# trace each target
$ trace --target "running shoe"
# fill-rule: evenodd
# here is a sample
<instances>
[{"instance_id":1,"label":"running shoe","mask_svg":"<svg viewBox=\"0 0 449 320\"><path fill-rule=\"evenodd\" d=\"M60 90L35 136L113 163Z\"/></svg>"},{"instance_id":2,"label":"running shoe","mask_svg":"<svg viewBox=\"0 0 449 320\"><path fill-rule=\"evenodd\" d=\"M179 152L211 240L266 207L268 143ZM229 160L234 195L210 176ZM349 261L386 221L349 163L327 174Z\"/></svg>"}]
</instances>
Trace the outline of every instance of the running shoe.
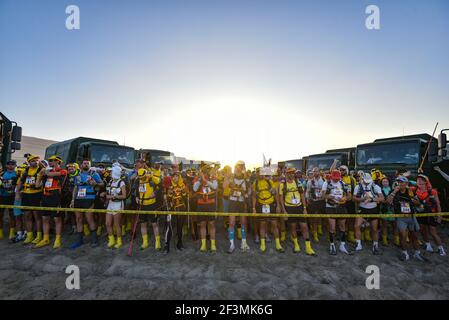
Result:
<instances>
[{"instance_id":1,"label":"running shoe","mask_svg":"<svg viewBox=\"0 0 449 320\"><path fill-rule=\"evenodd\" d=\"M416 253L413 255L414 259L415 259L419 261L425 262L429 262L429 259L428 259L422 255L420 254L422 253Z\"/></svg>"},{"instance_id":2,"label":"running shoe","mask_svg":"<svg viewBox=\"0 0 449 320\"><path fill-rule=\"evenodd\" d=\"M339 251L348 255L352 255L353 254L351 250L347 248L346 244L340 244Z\"/></svg>"},{"instance_id":3,"label":"running shoe","mask_svg":"<svg viewBox=\"0 0 449 320\"><path fill-rule=\"evenodd\" d=\"M401 251L401 256L400 254L399 259L402 261L406 261L410 260L410 259L409 255L402 252Z\"/></svg>"},{"instance_id":4,"label":"running shoe","mask_svg":"<svg viewBox=\"0 0 449 320\"><path fill-rule=\"evenodd\" d=\"M331 244L330 246L329 253L331 255L337 255L337 253L336 249L335 244Z\"/></svg>"}]
</instances>

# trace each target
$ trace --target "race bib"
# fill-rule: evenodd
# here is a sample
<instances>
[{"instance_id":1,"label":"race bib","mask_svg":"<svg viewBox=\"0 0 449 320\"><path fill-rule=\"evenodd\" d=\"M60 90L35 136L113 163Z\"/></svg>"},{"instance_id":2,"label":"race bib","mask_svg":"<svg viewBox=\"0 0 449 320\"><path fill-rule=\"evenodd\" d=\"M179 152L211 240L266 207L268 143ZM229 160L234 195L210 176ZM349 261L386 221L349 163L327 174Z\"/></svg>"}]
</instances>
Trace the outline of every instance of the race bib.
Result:
<instances>
[{"instance_id":1,"label":"race bib","mask_svg":"<svg viewBox=\"0 0 449 320\"><path fill-rule=\"evenodd\" d=\"M45 183L45 188L51 188L53 184L53 178L48 178Z\"/></svg>"},{"instance_id":2,"label":"race bib","mask_svg":"<svg viewBox=\"0 0 449 320\"><path fill-rule=\"evenodd\" d=\"M31 177L29 176L27 177L26 178L25 183L29 185L34 184L35 184L36 180L35 177Z\"/></svg>"},{"instance_id":3,"label":"race bib","mask_svg":"<svg viewBox=\"0 0 449 320\"><path fill-rule=\"evenodd\" d=\"M321 198L321 190L317 189L315 191L315 196L317 199Z\"/></svg>"},{"instance_id":4,"label":"race bib","mask_svg":"<svg viewBox=\"0 0 449 320\"><path fill-rule=\"evenodd\" d=\"M234 197L241 197L242 193L239 191L234 191L233 194Z\"/></svg>"},{"instance_id":5,"label":"race bib","mask_svg":"<svg viewBox=\"0 0 449 320\"><path fill-rule=\"evenodd\" d=\"M202 190L203 195L204 194L206 194L210 193L210 188L206 187L205 186Z\"/></svg>"},{"instance_id":6,"label":"race bib","mask_svg":"<svg viewBox=\"0 0 449 320\"><path fill-rule=\"evenodd\" d=\"M411 208L409 203L407 202L401 202L401 213L407 214L411 213Z\"/></svg>"},{"instance_id":7,"label":"race bib","mask_svg":"<svg viewBox=\"0 0 449 320\"><path fill-rule=\"evenodd\" d=\"M296 204L295 205L300 203L299 199L297 198L292 198L291 201L292 204Z\"/></svg>"},{"instance_id":8,"label":"race bib","mask_svg":"<svg viewBox=\"0 0 449 320\"><path fill-rule=\"evenodd\" d=\"M78 198L85 198L87 194L87 192L86 188L79 188L77 195Z\"/></svg>"},{"instance_id":9,"label":"race bib","mask_svg":"<svg viewBox=\"0 0 449 320\"><path fill-rule=\"evenodd\" d=\"M140 184L139 187L139 192L141 193L145 193L146 191L146 184Z\"/></svg>"},{"instance_id":10,"label":"race bib","mask_svg":"<svg viewBox=\"0 0 449 320\"><path fill-rule=\"evenodd\" d=\"M270 213L270 205L262 205L262 213Z\"/></svg>"}]
</instances>

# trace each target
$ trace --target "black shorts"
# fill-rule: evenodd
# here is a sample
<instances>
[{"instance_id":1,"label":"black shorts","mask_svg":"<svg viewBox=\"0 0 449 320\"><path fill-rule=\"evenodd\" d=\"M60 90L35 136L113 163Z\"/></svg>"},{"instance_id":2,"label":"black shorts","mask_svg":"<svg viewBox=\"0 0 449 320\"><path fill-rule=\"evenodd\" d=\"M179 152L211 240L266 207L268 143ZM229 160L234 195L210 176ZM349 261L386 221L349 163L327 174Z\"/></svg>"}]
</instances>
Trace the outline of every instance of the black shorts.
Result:
<instances>
[{"instance_id":1,"label":"black shorts","mask_svg":"<svg viewBox=\"0 0 449 320\"><path fill-rule=\"evenodd\" d=\"M229 212L240 213L245 213L245 202L234 201L230 201L229 208Z\"/></svg>"},{"instance_id":2,"label":"black shorts","mask_svg":"<svg viewBox=\"0 0 449 320\"><path fill-rule=\"evenodd\" d=\"M276 203L274 202L268 206L270 206L270 214L276 214ZM279 218L275 217L258 217L259 222L260 221L272 220L276 220ZM256 203L256 213L260 213L263 214L262 209L262 205L258 203L257 205Z\"/></svg>"},{"instance_id":3,"label":"black shorts","mask_svg":"<svg viewBox=\"0 0 449 320\"><path fill-rule=\"evenodd\" d=\"M369 209L364 208L360 207L360 213L363 214L379 214L379 208L377 205L375 208ZM377 220L380 218L367 218L367 220Z\"/></svg>"},{"instance_id":4,"label":"black shorts","mask_svg":"<svg viewBox=\"0 0 449 320\"><path fill-rule=\"evenodd\" d=\"M346 207L347 213L350 214L354 214L356 213L356 209L355 204L353 201L348 201L348 203L347 201L345 205Z\"/></svg>"},{"instance_id":5,"label":"black shorts","mask_svg":"<svg viewBox=\"0 0 449 320\"><path fill-rule=\"evenodd\" d=\"M95 199L75 199L74 204L74 208L87 209L93 208Z\"/></svg>"},{"instance_id":6,"label":"black shorts","mask_svg":"<svg viewBox=\"0 0 449 320\"><path fill-rule=\"evenodd\" d=\"M156 214L140 214L139 216L139 220L141 223L148 222L153 223L157 223L158 221L158 215ZM140 210L143 211L158 211L159 207L158 203L156 202L150 205L142 205Z\"/></svg>"},{"instance_id":7,"label":"black shorts","mask_svg":"<svg viewBox=\"0 0 449 320\"><path fill-rule=\"evenodd\" d=\"M419 224L422 225L427 226L431 226L436 227L440 225L437 221L436 218L437 217L428 216L430 217L418 217L416 218Z\"/></svg>"},{"instance_id":8,"label":"black shorts","mask_svg":"<svg viewBox=\"0 0 449 320\"><path fill-rule=\"evenodd\" d=\"M197 212L215 212L216 210L216 205L215 203L205 204L199 204L198 202L197 207ZM209 215L211 216L198 216L198 221L215 221L216 217L213 215Z\"/></svg>"},{"instance_id":9,"label":"black shorts","mask_svg":"<svg viewBox=\"0 0 449 320\"><path fill-rule=\"evenodd\" d=\"M0 204L5 205L14 205L15 198L14 194L13 196L1 196L0 199Z\"/></svg>"},{"instance_id":10,"label":"black shorts","mask_svg":"<svg viewBox=\"0 0 449 320\"><path fill-rule=\"evenodd\" d=\"M287 214L303 214L304 212L304 208L301 204L301 206L285 206L285 208L287 212ZM289 217L287 221L289 223L307 223L307 219L298 217Z\"/></svg>"},{"instance_id":11,"label":"black shorts","mask_svg":"<svg viewBox=\"0 0 449 320\"><path fill-rule=\"evenodd\" d=\"M44 195L42 198L42 207L50 207L55 208L60 207L61 203L61 195L58 191L49 195ZM47 217L57 218L61 217L62 213L62 211L42 211L42 216Z\"/></svg>"},{"instance_id":12,"label":"black shorts","mask_svg":"<svg viewBox=\"0 0 449 320\"><path fill-rule=\"evenodd\" d=\"M346 207L345 205L339 205L335 207L326 207L325 212L326 210L326 214L347 214ZM331 219L337 219L335 218L328 218Z\"/></svg>"},{"instance_id":13,"label":"black shorts","mask_svg":"<svg viewBox=\"0 0 449 320\"><path fill-rule=\"evenodd\" d=\"M40 193L24 193L23 192L21 205L24 206L34 206L41 207L42 193L38 192Z\"/></svg>"},{"instance_id":14,"label":"black shorts","mask_svg":"<svg viewBox=\"0 0 449 320\"><path fill-rule=\"evenodd\" d=\"M311 201L308 207L308 213L311 214L322 214L326 212L326 209L324 200L320 200L322 201Z\"/></svg>"}]
</instances>

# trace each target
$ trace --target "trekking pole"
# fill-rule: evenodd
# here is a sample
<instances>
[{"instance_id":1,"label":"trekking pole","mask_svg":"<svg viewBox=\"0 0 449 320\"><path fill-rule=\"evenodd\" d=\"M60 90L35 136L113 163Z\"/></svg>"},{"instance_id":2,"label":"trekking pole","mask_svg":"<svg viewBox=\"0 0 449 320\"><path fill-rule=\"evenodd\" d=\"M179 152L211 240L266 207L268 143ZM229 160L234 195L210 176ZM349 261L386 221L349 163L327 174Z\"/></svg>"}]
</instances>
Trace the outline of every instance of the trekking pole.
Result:
<instances>
[{"instance_id":1,"label":"trekking pole","mask_svg":"<svg viewBox=\"0 0 449 320\"><path fill-rule=\"evenodd\" d=\"M189 194L189 190L187 190L187 211L190 212L190 203ZM190 229L190 215L188 215L188 229Z\"/></svg>"},{"instance_id":2,"label":"trekking pole","mask_svg":"<svg viewBox=\"0 0 449 320\"><path fill-rule=\"evenodd\" d=\"M137 214L136 216L135 214L135 219L133 227L132 238L131 236L130 246L129 246L127 255L131 257L132 255L133 244L135 237L137 225L139 219L139 215L141 214ZM139 204L139 212L141 209L141 204ZM142 203L142 200L141 201Z\"/></svg>"},{"instance_id":3,"label":"trekking pole","mask_svg":"<svg viewBox=\"0 0 449 320\"><path fill-rule=\"evenodd\" d=\"M430 146L431 143L437 129L439 123L437 122L433 132L432 136L429 140L424 156L422 158L421 163L418 169L418 174L421 171L426 157L428 153Z\"/></svg>"}]
</instances>

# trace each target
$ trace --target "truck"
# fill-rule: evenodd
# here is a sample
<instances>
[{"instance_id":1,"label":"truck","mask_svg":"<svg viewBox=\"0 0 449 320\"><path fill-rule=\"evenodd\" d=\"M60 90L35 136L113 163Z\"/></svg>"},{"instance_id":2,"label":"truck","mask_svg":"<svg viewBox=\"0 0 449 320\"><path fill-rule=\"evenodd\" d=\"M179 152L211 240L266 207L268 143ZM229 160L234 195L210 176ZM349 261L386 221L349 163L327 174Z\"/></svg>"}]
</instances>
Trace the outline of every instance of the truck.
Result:
<instances>
[{"instance_id":1,"label":"truck","mask_svg":"<svg viewBox=\"0 0 449 320\"><path fill-rule=\"evenodd\" d=\"M328 150L324 153L320 154L309 155L307 159L307 170L310 170L317 166L321 170L329 170L335 160L337 160L337 167L341 165L346 165L349 170L353 170L355 166L355 147L351 147L349 148L344 148L338 149Z\"/></svg>"},{"instance_id":2,"label":"truck","mask_svg":"<svg viewBox=\"0 0 449 320\"><path fill-rule=\"evenodd\" d=\"M6 166L6 162L11 159L11 154L21 149L22 131L22 127L18 126L16 122L9 120L4 114L0 112L0 161L2 169Z\"/></svg>"},{"instance_id":3,"label":"truck","mask_svg":"<svg viewBox=\"0 0 449 320\"><path fill-rule=\"evenodd\" d=\"M444 172L449 173L449 164L447 138L445 133L448 129L443 129L437 139L428 134L419 134L396 137L377 139L373 142L358 145L356 149L356 170L361 170L365 172L369 172L373 169L377 169L390 178L394 178L398 169L404 169L411 172L411 175L416 177L422 159L424 158L422 169L424 174L428 176L434 188L438 190L443 207L447 210L449 190L449 183L433 168L437 166ZM426 156L426 151L430 141L429 151Z\"/></svg>"},{"instance_id":4,"label":"truck","mask_svg":"<svg viewBox=\"0 0 449 320\"><path fill-rule=\"evenodd\" d=\"M143 160L153 166L155 162L161 162L165 166L171 166L175 164L176 164L176 160L175 156L173 152L154 149L138 149L140 150L136 150L136 158L139 159L143 159Z\"/></svg>"},{"instance_id":5,"label":"truck","mask_svg":"<svg viewBox=\"0 0 449 320\"><path fill-rule=\"evenodd\" d=\"M304 160L302 159L292 159L294 160L290 160L282 161L278 162L278 166L281 168L285 167L289 168L290 167L294 168L297 170L303 171L304 167Z\"/></svg>"},{"instance_id":6,"label":"truck","mask_svg":"<svg viewBox=\"0 0 449 320\"><path fill-rule=\"evenodd\" d=\"M106 166L111 166L114 161L118 161L123 166L130 169L133 168L135 161L135 149L131 147L119 145L116 141L105 140L85 137L79 137L52 144L46 148L45 157L47 158L53 155L59 155L63 161L63 166L69 163L80 163L85 159L89 159L94 167L100 164L104 164Z\"/></svg>"}]
</instances>

